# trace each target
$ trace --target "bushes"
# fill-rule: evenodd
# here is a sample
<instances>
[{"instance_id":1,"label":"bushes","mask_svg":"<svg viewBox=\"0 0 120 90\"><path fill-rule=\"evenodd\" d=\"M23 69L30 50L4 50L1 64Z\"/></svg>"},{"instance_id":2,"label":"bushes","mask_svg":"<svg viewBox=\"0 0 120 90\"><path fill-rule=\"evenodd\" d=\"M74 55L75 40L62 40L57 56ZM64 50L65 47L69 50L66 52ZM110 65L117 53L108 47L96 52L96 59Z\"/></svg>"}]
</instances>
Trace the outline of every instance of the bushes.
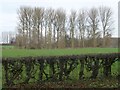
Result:
<instances>
[{"instance_id":1,"label":"bushes","mask_svg":"<svg viewBox=\"0 0 120 90\"><path fill-rule=\"evenodd\" d=\"M96 79L99 73L99 71L102 67L103 68L103 72L102 73L104 77L110 77L111 75L111 67L114 62L119 61L120 61L120 53L112 53L110 54L94 54L80 55L62 56L58 56L40 57L30 57L12 58L2 58L3 74L4 74L3 79L4 79L3 86L11 86L15 84L21 84L19 83L29 84L32 80L32 82L36 82L41 83L47 81L62 81L71 79L70 77L70 73L73 72L80 64L79 73L79 80L85 78L84 76L85 72L85 69L90 72L91 72L91 76L88 78Z\"/></svg>"}]
</instances>

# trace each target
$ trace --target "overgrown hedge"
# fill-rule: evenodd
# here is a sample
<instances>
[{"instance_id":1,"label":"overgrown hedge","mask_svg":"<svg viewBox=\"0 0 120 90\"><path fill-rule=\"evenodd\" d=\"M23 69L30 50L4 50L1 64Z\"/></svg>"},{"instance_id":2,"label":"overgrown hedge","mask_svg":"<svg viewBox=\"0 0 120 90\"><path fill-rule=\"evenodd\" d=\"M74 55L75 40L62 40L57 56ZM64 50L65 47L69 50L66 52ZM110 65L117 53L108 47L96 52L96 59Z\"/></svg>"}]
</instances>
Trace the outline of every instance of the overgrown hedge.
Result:
<instances>
[{"instance_id":1,"label":"overgrown hedge","mask_svg":"<svg viewBox=\"0 0 120 90\"><path fill-rule=\"evenodd\" d=\"M111 75L111 68L112 64L116 62L116 61L120 61L120 53L111 53L109 54L97 54L77 55L65 56L61 56L37 57L30 57L12 58L2 58L2 62L4 78L3 86L11 86L15 84L19 84L22 83L27 84L29 83L31 79L35 82L42 83L40 82L49 81L62 81L70 79L70 73L79 65L80 65L79 72L79 80L84 78L84 73L85 69L91 72L91 76L88 78L92 78L95 79L98 75L100 67L101 68L103 68L103 73L102 71L103 77L110 77ZM36 79L36 73L38 77Z\"/></svg>"}]
</instances>

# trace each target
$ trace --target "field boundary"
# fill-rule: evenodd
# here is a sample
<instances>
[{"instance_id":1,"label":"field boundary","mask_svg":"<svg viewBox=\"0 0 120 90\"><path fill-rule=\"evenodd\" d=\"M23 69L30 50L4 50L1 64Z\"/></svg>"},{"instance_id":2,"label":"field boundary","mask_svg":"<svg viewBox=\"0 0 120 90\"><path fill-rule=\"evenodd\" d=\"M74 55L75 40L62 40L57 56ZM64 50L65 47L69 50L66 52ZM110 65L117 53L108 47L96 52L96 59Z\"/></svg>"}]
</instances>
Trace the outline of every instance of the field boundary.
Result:
<instances>
[{"instance_id":1,"label":"field boundary","mask_svg":"<svg viewBox=\"0 0 120 90\"><path fill-rule=\"evenodd\" d=\"M30 57L12 58L2 58L2 64L4 71L4 73L3 71L5 77L3 78L4 80L3 86L11 86L22 83L27 84L29 84L33 79L33 82L31 83L39 82L39 83L48 81L52 81L52 82L56 81L60 81L71 80L70 75L79 65L80 67L77 74L78 74L79 78L77 79L80 80L86 78L92 79L96 79L99 73L99 69L103 69L102 75L104 78L107 77L111 77L111 67L116 61L120 61L120 53L109 53L107 54L97 54L93 55L89 54L83 55L76 55L62 56L36 57ZM88 77L84 77L85 70L87 70L87 72L91 72L90 76ZM24 72L24 76L23 74Z\"/></svg>"}]
</instances>

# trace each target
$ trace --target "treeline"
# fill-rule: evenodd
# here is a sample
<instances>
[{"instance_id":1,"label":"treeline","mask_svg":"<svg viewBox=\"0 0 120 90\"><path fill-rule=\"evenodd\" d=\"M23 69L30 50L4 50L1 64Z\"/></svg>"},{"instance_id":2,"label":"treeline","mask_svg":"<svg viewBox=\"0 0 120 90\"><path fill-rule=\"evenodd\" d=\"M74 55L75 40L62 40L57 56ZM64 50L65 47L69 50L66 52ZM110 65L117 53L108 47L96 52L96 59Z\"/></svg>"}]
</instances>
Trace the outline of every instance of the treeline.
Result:
<instances>
[{"instance_id":1,"label":"treeline","mask_svg":"<svg viewBox=\"0 0 120 90\"><path fill-rule=\"evenodd\" d=\"M113 30L112 10L108 7L102 6L103 7L96 8L92 8L88 10L86 10L82 9L78 11L72 10L68 15L64 9L60 8L55 10L55 9L50 8L46 9L41 7L30 8L32 7L21 7L18 11L18 21L16 41L16 45L23 48L63 48L70 47L68 48L85 47L106 47L110 45L110 41L111 35L112 35L111 30Z\"/></svg>"}]
</instances>

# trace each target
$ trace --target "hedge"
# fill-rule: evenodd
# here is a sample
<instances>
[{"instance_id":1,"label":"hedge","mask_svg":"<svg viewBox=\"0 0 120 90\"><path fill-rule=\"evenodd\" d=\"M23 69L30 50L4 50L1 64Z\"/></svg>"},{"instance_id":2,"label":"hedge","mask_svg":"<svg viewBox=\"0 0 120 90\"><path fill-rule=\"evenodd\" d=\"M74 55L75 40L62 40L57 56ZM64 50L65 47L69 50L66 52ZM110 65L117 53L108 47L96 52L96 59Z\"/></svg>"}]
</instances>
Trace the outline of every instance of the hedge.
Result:
<instances>
[{"instance_id":1,"label":"hedge","mask_svg":"<svg viewBox=\"0 0 120 90\"><path fill-rule=\"evenodd\" d=\"M91 72L91 76L88 78L95 79L96 79L98 75L100 68L103 68L103 72L102 73L103 77L110 77L111 75L111 68L112 64L116 62L116 61L120 61L120 53L109 53L105 54L95 54L77 55L57 56L53 56L35 57L30 57L12 58L2 58L2 62L3 74L4 74L3 78L4 82L3 81L3 86L11 86L13 85L22 83L27 84L29 83L31 79L35 82L40 83L47 81L53 81L51 82L58 81L62 81L70 79L70 77L69 77L71 72L76 69L78 65L80 65L79 72L79 76L78 80L80 80L84 78L85 69L90 72ZM36 79L36 75L38 76ZM24 76L23 74L24 72ZM48 69L50 70L47 70Z\"/></svg>"}]
</instances>

